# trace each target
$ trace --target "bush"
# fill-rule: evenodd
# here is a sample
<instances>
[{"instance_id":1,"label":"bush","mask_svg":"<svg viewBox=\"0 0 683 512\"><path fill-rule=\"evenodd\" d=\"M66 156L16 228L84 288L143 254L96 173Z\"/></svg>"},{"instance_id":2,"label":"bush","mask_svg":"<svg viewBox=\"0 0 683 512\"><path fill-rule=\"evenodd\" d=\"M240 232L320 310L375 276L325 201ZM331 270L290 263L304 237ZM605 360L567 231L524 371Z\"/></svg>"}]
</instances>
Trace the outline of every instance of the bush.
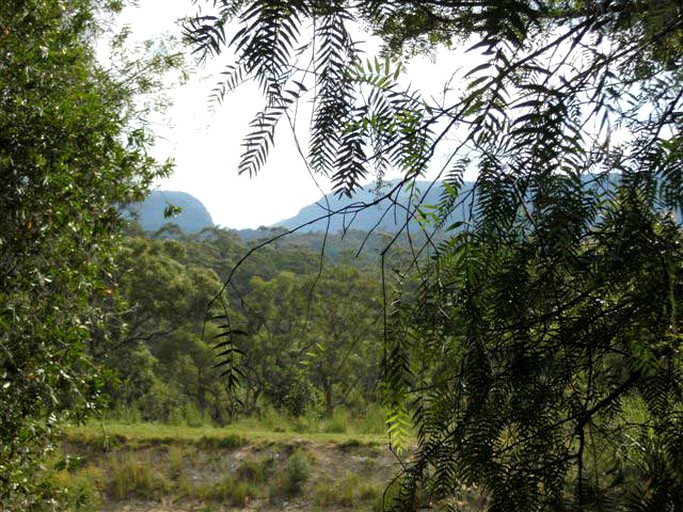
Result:
<instances>
[{"instance_id":1,"label":"bush","mask_svg":"<svg viewBox=\"0 0 683 512\"><path fill-rule=\"evenodd\" d=\"M138 454L125 452L115 454L110 458L112 473L107 492L115 499L120 500L132 496L153 497L160 492L167 492L171 485L160 475L154 472L152 462L147 458Z\"/></svg>"},{"instance_id":2,"label":"bush","mask_svg":"<svg viewBox=\"0 0 683 512\"><path fill-rule=\"evenodd\" d=\"M75 470L67 469L50 469L45 476L44 488L49 490L48 495L54 496L58 502L69 510L96 510L100 504L100 490L104 477L100 468L84 467Z\"/></svg>"},{"instance_id":3,"label":"bush","mask_svg":"<svg viewBox=\"0 0 683 512\"><path fill-rule=\"evenodd\" d=\"M345 410L339 408L334 411L333 415L329 418L324 427L324 431L328 433L346 433L349 429L349 418L350 414Z\"/></svg>"},{"instance_id":4,"label":"bush","mask_svg":"<svg viewBox=\"0 0 683 512\"><path fill-rule=\"evenodd\" d=\"M318 507L324 509L333 505L338 502L339 491L334 482L328 478L318 481L315 485L313 493L313 503Z\"/></svg>"},{"instance_id":5,"label":"bush","mask_svg":"<svg viewBox=\"0 0 683 512\"><path fill-rule=\"evenodd\" d=\"M296 448L291 454L276 476L275 480L269 491L271 500L282 495L289 496L293 496L301 493L304 485L308 480L312 472L311 465L305 452L301 448Z\"/></svg>"},{"instance_id":6,"label":"bush","mask_svg":"<svg viewBox=\"0 0 683 512\"><path fill-rule=\"evenodd\" d=\"M299 448L296 448L287 460L285 472L286 477L284 490L286 494L293 495L300 493L304 484L310 477L312 470L311 465L305 452Z\"/></svg>"},{"instance_id":7,"label":"bush","mask_svg":"<svg viewBox=\"0 0 683 512\"><path fill-rule=\"evenodd\" d=\"M376 484L372 484L365 481L357 474L353 473L347 473L340 485L339 496L339 500L342 505L349 507L358 508L364 504L373 503L380 499L382 494L380 487Z\"/></svg>"},{"instance_id":8,"label":"bush","mask_svg":"<svg viewBox=\"0 0 683 512\"><path fill-rule=\"evenodd\" d=\"M267 480L269 471L268 462L264 461L257 461L253 459L247 459L237 468L237 476L242 480L254 484L260 484Z\"/></svg>"},{"instance_id":9,"label":"bush","mask_svg":"<svg viewBox=\"0 0 683 512\"><path fill-rule=\"evenodd\" d=\"M206 489L200 490L198 493L201 498L221 502L236 507L243 507L252 499L258 495L258 490L254 485L247 482L236 479L234 475L229 474L219 482Z\"/></svg>"}]
</instances>

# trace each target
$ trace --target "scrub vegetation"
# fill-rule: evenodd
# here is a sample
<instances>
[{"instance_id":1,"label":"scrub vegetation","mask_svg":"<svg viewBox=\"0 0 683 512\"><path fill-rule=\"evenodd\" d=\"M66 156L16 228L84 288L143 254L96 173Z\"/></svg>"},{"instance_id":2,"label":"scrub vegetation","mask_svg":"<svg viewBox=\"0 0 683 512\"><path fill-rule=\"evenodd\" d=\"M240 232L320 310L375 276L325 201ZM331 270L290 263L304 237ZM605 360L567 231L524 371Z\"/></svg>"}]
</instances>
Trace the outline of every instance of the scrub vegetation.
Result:
<instances>
[{"instance_id":1,"label":"scrub vegetation","mask_svg":"<svg viewBox=\"0 0 683 512\"><path fill-rule=\"evenodd\" d=\"M244 83L257 84L264 100L249 129L238 171L254 176L266 164L279 124L294 125L300 101L312 104L308 148L299 148L311 172L330 177L336 195L353 199L329 214L349 217L383 202L402 220L393 232L301 234L277 229L243 240L237 232L212 227L189 236L171 225L147 234L122 214L173 168L150 157L153 114L166 105L161 91L183 72L183 59L163 44L144 44L140 54L126 46L126 31L111 36L112 59L104 65L94 57L98 39L124 4L115 0L6 0L0 3L0 508L6 510L141 509L299 509L550 511L683 511L683 373L681 319L683 308L683 13L679 0L353 0L200 0L202 11L185 21L185 42L200 61L231 56L210 101L215 103ZM404 80L405 62L415 55L440 55L464 46L477 62L457 73L438 97L428 97ZM356 38L359 25L376 36L382 50L368 59ZM441 192L437 199L416 185L436 168ZM352 197L369 178L377 185L376 199L358 204ZM389 172L400 177L385 186Z\"/></svg>"}]
</instances>

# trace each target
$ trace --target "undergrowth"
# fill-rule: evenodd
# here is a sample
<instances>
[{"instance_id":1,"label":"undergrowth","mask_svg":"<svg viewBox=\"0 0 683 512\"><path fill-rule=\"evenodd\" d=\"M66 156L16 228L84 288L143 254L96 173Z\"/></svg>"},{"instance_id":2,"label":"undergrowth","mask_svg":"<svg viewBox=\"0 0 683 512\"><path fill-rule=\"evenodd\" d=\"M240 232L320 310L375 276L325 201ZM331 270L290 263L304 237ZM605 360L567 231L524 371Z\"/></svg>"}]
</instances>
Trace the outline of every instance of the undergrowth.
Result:
<instances>
[{"instance_id":1,"label":"undergrowth","mask_svg":"<svg viewBox=\"0 0 683 512\"><path fill-rule=\"evenodd\" d=\"M150 424L94 423L69 429L64 436L63 450L71 464L57 463L45 471L45 479L61 490L68 510L97 510L103 505L136 501L151 502L200 503L203 510L218 510L225 506L241 508L258 499L276 508L297 500L311 503L323 510L334 506L362 510L373 509L389 475L388 463L376 463L377 458L383 456L390 461L384 436L353 432L360 430L357 419L340 412L330 423L319 422L315 432L304 434L292 431L286 421L280 431L266 430L264 423L252 419L224 428L209 426L196 427ZM330 465L337 465L338 478L330 475Z\"/></svg>"}]
</instances>

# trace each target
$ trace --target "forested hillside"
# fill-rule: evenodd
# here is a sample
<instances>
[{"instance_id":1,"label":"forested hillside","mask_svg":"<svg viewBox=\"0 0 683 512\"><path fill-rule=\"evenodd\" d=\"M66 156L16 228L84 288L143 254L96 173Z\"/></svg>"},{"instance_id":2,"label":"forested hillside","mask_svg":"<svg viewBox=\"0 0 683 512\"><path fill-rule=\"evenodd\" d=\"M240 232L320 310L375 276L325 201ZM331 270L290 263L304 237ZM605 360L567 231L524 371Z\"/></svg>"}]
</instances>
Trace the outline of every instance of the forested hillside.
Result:
<instances>
[{"instance_id":1,"label":"forested hillside","mask_svg":"<svg viewBox=\"0 0 683 512\"><path fill-rule=\"evenodd\" d=\"M0 4L0 509L12 511L90 510L99 496L145 499L140 509L173 506L213 508L257 505L286 509L306 485L315 499L299 501L298 508L352 507L400 512L424 510L673 512L683 510L683 80L683 7L680 0L198 0L187 5L180 37L135 41L121 13L126 0L3 0ZM185 231L173 223L142 228L120 216L173 171L173 161L154 158L169 98L164 91L186 82L189 58L217 74L208 105L218 111L230 93L244 86L259 94L236 167L222 137L212 160L256 179L283 140L311 177L328 179L333 189L320 214L341 209L330 230L314 233L290 225L239 233L211 226L209 217ZM353 472L311 476L312 443L289 435L337 435L358 427L359 435L384 429L386 446L400 473L383 488L360 485L368 467L339 454ZM415 57L453 73L439 85L412 74ZM321 459L359 446L359 439L325 439L340 446L315 445ZM222 457L230 461L221 480L197 468ZM250 448L241 435L227 429L248 429ZM270 428L262 442L254 425ZM290 197L290 182L275 197ZM374 476L388 479L387 463ZM306 209L303 223L319 214Z\"/></svg>"},{"instance_id":2,"label":"forested hillside","mask_svg":"<svg viewBox=\"0 0 683 512\"><path fill-rule=\"evenodd\" d=\"M175 233L168 239L166 229L147 236L132 224L119 260L111 310L106 313L107 330L117 334L104 344L93 340L92 351L108 377L106 391L109 401L107 417L184 423L196 421L225 425L234 419L271 410L293 418L307 414L330 417L338 406L355 415L379 403L378 388L382 354L383 304L380 277L371 251L386 239L370 239L363 259L354 256L368 234L357 232L347 238L331 237L325 242L323 233L294 236L262 246L243 261L221 299L230 311L233 332L238 332L240 386L230 391L216 366L221 351L213 348L222 341L220 326L223 319L211 320L220 310L213 302L236 264L264 239L244 243L237 232L212 227L195 234ZM410 261L405 248L397 247L392 260L398 265ZM263 231L263 236L278 232Z\"/></svg>"}]
</instances>

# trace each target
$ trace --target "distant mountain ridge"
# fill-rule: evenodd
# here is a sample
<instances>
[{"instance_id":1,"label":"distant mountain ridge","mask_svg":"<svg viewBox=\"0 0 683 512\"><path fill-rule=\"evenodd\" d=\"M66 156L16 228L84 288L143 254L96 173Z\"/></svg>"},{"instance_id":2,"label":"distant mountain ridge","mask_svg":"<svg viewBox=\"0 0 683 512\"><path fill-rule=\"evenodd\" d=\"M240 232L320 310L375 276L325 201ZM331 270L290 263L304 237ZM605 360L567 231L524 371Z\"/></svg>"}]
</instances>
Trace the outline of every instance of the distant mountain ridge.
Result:
<instances>
[{"instance_id":1,"label":"distant mountain ridge","mask_svg":"<svg viewBox=\"0 0 683 512\"><path fill-rule=\"evenodd\" d=\"M187 233L196 233L208 227L214 227L215 225L209 212L200 200L186 192L153 190L143 202L128 206L123 217L135 219L144 231L155 232L168 224L175 224L183 231ZM167 218L164 214L168 207L176 207L181 209L180 213Z\"/></svg>"},{"instance_id":2,"label":"distant mountain ridge","mask_svg":"<svg viewBox=\"0 0 683 512\"><path fill-rule=\"evenodd\" d=\"M323 218L328 211L334 212L344 209L344 213L333 215L329 219L329 231L333 233L350 228L362 231L395 232L409 220L407 214L409 205L414 209L416 199L424 198L419 202L424 205L438 205L443 191L442 182L417 181L411 193L404 189L395 197L393 202L386 200L378 204L374 204L378 198L390 191L398 182L390 181L379 191L371 187L356 192L352 198L340 197L333 194L328 194L315 203L305 206L293 217L276 223L272 226L291 229L304 225L299 231L304 232L325 231L328 226L328 219ZM465 182L461 190L468 191L475 185L471 182ZM414 218L411 223L417 222ZM373 205L367 207L362 205Z\"/></svg>"},{"instance_id":3,"label":"distant mountain ridge","mask_svg":"<svg viewBox=\"0 0 683 512\"><path fill-rule=\"evenodd\" d=\"M390 233L395 233L408 222L411 227L417 227L418 221L414 216L417 204L426 217L435 212L444 195L444 182L416 181L412 188L406 187L393 197L393 201L386 200L376 205L377 199L397 185L398 181L388 181L379 192L370 185L367 189L357 191L352 198L339 197L331 193L326 195L316 202L302 208L296 216L273 224L272 228L281 228L292 229L302 227L297 231L306 233L327 230L331 233L349 229ZM465 220L469 218L472 201L477 202L472 195L475 185L475 181L464 181L459 190L459 196L468 199L451 213L447 220L449 224ZM611 173L599 180L595 180L597 175L587 174L581 176L585 192L599 193L614 190L620 179L618 173ZM329 220L325 217L327 212L345 212L329 216ZM682 217L681 212L676 212L679 222ZM408 217L409 211L414 217Z\"/></svg>"}]
</instances>

